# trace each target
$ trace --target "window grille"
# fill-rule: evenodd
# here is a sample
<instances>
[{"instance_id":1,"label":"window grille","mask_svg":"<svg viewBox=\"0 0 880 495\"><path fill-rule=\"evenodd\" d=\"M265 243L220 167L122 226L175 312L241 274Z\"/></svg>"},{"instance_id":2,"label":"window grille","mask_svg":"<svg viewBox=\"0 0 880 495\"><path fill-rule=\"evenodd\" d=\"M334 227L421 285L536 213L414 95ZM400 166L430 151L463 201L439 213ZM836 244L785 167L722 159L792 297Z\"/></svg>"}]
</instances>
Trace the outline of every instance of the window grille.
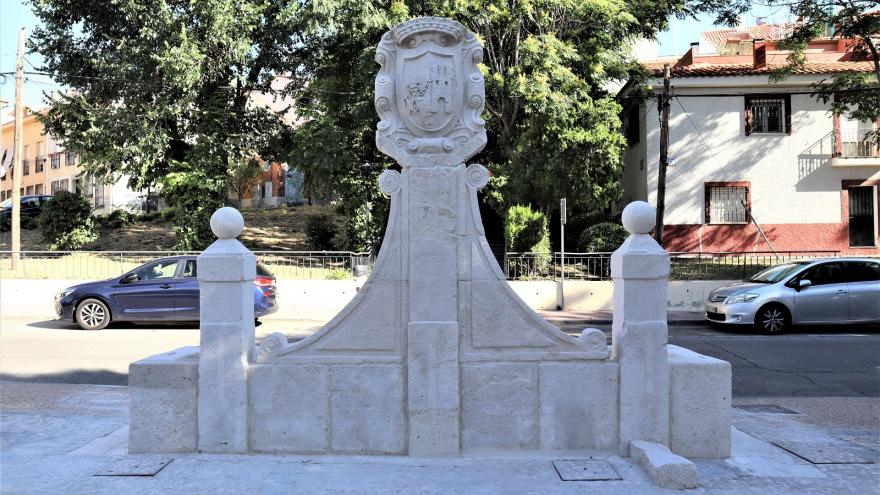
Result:
<instances>
[{"instance_id":1,"label":"window grille","mask_svg":"<svg viewBox=\"0 0 880 495\"><path fill-rule=\"evenodd\" d=\"M737 223L746 223L748 219L746 208L748 188L744 186L709 186L709 222L714 224Z\"/></svg>"},{"instance_id":2,"label":"window grille","mask_svg":"<svg viewBox=\"0 0 880 495\"><path fill-rule=\"evenodd\" d=\"M750 100L750 106L752 118L751 133L785 133L785 103L783 98L755 98Z\"/></svg>"}]
</instances>

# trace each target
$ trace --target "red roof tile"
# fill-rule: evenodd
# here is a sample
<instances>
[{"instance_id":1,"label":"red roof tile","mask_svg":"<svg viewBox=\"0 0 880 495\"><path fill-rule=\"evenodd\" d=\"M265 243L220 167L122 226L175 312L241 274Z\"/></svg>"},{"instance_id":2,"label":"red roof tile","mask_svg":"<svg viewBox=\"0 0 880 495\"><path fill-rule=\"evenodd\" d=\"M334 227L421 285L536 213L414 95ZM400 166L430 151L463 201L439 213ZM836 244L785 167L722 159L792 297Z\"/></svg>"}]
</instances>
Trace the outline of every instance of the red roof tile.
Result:
<instances>
[{"instance_id":1,"label":"red roof tile","mask_svg":"<svg viewBox=\"0 0 880 495\"><path fill-rule=\"evenodd\" d=\"M766 75L775 69L782 68L785 64L769 64L765 67L754 67L754 63L722 64L698 63L696 64L676 67L671 63L671 76L676 77L701 77L724 76ZM817 61L813 62L807 61L804 66L793 71L793 74L831 74L849 71L862 72L873 72L873 63L866 61ZM662 76L663 61L642 62L642 65L656 76Z\"/></svg>"}]
</instances>

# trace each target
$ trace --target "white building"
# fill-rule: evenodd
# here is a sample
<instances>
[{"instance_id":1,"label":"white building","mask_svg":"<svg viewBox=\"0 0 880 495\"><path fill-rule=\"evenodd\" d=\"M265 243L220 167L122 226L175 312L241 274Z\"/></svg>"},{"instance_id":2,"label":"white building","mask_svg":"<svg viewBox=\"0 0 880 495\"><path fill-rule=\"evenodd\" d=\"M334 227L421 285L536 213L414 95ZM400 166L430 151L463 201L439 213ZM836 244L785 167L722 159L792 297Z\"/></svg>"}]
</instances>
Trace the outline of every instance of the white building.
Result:
<instances>
[{"instance_id":1,"label":"white building","mask_svg":"<svg viewBox=\"0 0 880 495\"><path fill-rule=\"evenodd\" d=\"M643 64L658 77L651 85L655 93L661 92L663 64L670 64L672 76L669 127L669 165L666 178L664 246L667 250L686 252L832 250L850 254L878 255L878 186L880 182L880 148L863 138L877 123L854 122L830 112L830 106L809 95L810 85L845 70L873 71L872 62L851 60L847 40L820 40L810 43L805 67L780 83L769 82L769 71L785 63L785 53L774 51L773 41L749 40L745 47L742 36L703 35L703 43L694 43L690 51L680 58L660 59ZM660 144L660 127L656 99L640 102L633 99L624 119L630 146L625 155L624 203L641 199L656 205ZM700 49L707 43L715 43L715 54L700 54Z\"/></svg>"}]
</instances>

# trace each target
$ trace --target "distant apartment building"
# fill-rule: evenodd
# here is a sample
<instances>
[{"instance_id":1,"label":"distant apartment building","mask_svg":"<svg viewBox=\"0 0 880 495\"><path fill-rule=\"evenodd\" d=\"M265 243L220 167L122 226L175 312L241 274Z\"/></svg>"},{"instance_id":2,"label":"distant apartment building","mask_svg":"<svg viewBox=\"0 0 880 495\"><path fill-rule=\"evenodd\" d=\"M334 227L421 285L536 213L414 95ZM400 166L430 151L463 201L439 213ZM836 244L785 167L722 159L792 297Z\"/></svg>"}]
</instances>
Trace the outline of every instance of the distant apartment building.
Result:
<instances>
[{"instance_id":1,"label":"distant apartment building","mask_svg":"<svg viewBox=\"0 0 880 495\"><path fill-rule=\"evenodd\" d=\"M36 118L36 114L26 107L23 122L22 177L20 195L54 194L58 191L78 192L89 200L97 214L103 214L137 201L142 193L132 191L126 187L125 179L121 179L112 184L104 184L91 178L85 173L78 156L63 147L50 136L45 134L43 126ZM8 119L3 121L0 155L0 200L4 200L12 196L12 181L14 134L14 120Z\"/></svg>"},{"instance_id":2,"label":"distant apartment building","mask_svg":"<svg viewBox=\"0 0 880 495\"><path fill-rule=\"evenodd\" d=\"M664 246L668 251L689 252L832 250L847 254L880 255L880 221L878 215L880 176L880 147L865 136L880 123L855 121L831 112L829 105L810 95L810 85L844 71L872 72L873 62L853 59L851 40L819 39L808 44L805 64L786 79L772 84L769 72L785 63L787 52L777 51L773 40L784 34L785 26L763 25L705 32L685 55L642 62L656 77L649 83L655 93L661 92L663 64L671 66L671 95L669 125L669 164L666 176ZM623 118L629 147L625 155L624 201L645 200L656 205L660 146L660 127L656 98L641 102L632 98Z\"/></svg>"}]
</instances>

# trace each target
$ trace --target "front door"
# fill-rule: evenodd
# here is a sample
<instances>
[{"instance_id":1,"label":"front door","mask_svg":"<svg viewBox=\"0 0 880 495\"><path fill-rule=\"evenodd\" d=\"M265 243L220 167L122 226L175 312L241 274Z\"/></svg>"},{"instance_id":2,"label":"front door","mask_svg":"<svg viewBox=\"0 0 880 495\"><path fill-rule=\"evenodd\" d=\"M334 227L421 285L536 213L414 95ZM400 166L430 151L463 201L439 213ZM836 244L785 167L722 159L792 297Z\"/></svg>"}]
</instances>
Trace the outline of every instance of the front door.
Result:
<instances>
[{"instance_id":1,"label":"front door","mask_svg":"<svg viewBox=\"0 0 880 495\"><path fill-rule=\"evenodd\" d=\"M829 262L816 265L810 268L803 274L799 276L799 280L809 280L811 285L795 293L795 320L799 323L832 322L846 322L849 318L848 288L842 262Z\"/></svg>"},{"instance_id":2,"label":"front door","mask_svg":"<svg viewBox=\"0 0 880 495\"><path fill-rule=\"evenodd\" d=\"M876 246L876 234L875 230L876 222L875 216L876 210L876 195L874 186L848 187L849 205L849 236L850 246L857 247Z\"/></svg>"},{"instance_id":3,"label":"front door","mask_svg":"<svg viewBox=\"0 0 880 495\"><path fill-rule=\"evenodd\" d=\"M132 272L138 277L129 283L117 283L114 287L114 293L120 313L118 319L135 320L142 320L173 318L175 309L174 296L176 286L180 281L174 278L180 261L176 260L163 260L145 265Z\"/></svg>"}]
</instances>

